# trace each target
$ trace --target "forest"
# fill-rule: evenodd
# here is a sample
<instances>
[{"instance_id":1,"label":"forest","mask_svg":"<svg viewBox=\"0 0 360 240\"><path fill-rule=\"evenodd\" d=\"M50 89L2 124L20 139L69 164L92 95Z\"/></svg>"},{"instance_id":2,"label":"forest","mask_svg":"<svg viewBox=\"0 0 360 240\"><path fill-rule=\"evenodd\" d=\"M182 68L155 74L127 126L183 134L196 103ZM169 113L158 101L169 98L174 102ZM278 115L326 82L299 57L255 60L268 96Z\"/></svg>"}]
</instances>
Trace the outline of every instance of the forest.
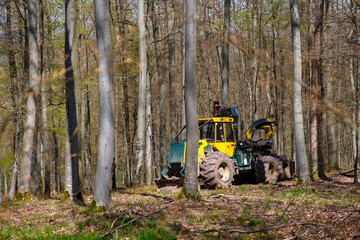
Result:
<instances>
[{"instance_id":1,"label":"forest","mask_svg":"<svg viewBox=\"0 0 360 240\"><path fill-rule=\"evenodd\" d=\"M1 0L0 6L0 159L0 239L100 239L210 239L354 239L360 237L360 186L358 182L358 161L360 154L360 3L355 0L185 0L92 0ZM209 162L200 156L201 144L198 119L214 118L200 127L215 121L214 105L218 100L224 108L236 107L238 115L231 124L240 144L248 138L248 131L258 119L276 119L271 137L272 158L283 156L295 165L295 172L284 181L261 181L256 172L258 183L246 181L236 184L231 173L228 185L209 185L201 171ZM181 171L174 174L183 181L180 187L171 186L162 188L155 184L169 166L172 141L186 124L186 130L178 137L187 142ZM233 170L239 176L235 154L239 144L233 140L235 148L226 158L235 160ZM213 144L209 156L224 156ZM274 164L276 175L282 166Z\"/></svg>"}]
</instances>

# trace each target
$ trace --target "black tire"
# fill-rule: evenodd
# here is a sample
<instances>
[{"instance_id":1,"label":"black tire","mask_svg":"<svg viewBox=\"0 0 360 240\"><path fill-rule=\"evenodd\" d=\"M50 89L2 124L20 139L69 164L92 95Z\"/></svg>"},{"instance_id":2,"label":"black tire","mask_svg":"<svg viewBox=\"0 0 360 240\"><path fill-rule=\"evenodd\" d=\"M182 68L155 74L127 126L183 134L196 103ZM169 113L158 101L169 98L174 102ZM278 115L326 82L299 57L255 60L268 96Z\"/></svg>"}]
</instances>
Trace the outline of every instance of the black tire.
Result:
<instances>
[{"instance_id":1,"label":"black tire","mask_svg":"<svg viewBox=\"0 0 360 240\"><path fill-rule=\"evenodd\" d=\"M263 156L257 160L255 170L256 177L258 182L261 183L275 183L278 179L279 174L278 169L278 165L275 158L271 156Z\"/></svg>"},{"instance_id":2,"label":"black tire","mask_svg":"<svg viewBox=\"0 0 360 240\"><path fill-rule=\"evenodd\" d=\"M231 185L235 171L234 165L234 161L226 154L222 152L209 152L206 156L200 165L200 179L204 184L206 188L210 189L223 188L227 188L231 187Z\"/></svg>"}]
</instances>

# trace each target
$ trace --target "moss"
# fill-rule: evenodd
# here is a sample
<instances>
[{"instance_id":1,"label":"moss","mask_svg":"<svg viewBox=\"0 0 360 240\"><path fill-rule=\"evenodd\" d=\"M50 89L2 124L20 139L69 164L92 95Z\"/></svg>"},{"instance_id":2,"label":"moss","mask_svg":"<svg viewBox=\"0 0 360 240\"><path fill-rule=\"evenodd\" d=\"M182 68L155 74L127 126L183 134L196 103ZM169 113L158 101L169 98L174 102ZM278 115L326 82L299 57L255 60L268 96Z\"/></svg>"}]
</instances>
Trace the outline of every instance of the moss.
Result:
<instances>
[{"instance_id":1,"label":"moss","mask_svg":"<svg viewBox=\"0 0 360 240\"><path fill-rule=\"evenodd\" d=\"M70 195L68 191L64 191L63 195L60 200L61 201L65 201L70 200Z\"/></svg>"},{"instance_id":2,"label":"moss","mask_svg":"<svg viewBox=\"0 0 360 240\"><path fill-rule=\"evenodd\" d=\"M106 206L101 206L97 207L96 204L95 200L93 200L90 205L90 206L86 208L81 210L80 213L83 214L97 213L101 213L107 211L107 210Z\"/></svg>"},{"instance_id":3,"label":"moss","mask_svg":"<svg viewBox=\"0 0 360 240\"><path fill-rule=\"evenodd\" d=\"M190 195L192 194L187 193L185 187L182 187L182 189L178 195L177 194L176 200L181 200L187 198L197 198L195 199L200 200L202 199L202 196L199 191L196 196Z\"/></svg>"},{"instance_id":4,"label":"moss","mask_svg":"<svg viewBox=\"0 0 360 240\"><path fill-rule=\"evenodd\" d=\"M13 200L11 201L16 202L21 202L23 197L21 192L17 192Z\"/></svg>"}]
</instances>

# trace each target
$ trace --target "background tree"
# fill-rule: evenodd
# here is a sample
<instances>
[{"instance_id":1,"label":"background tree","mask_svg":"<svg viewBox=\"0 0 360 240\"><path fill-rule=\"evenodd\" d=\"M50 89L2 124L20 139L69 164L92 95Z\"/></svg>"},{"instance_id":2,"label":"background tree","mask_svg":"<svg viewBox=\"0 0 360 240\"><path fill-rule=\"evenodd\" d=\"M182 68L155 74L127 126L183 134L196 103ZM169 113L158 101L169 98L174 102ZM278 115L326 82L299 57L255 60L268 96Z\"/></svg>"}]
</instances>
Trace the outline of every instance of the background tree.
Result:
<instances>
[{"instance_id":1,"label":"background tree","mask_svg":"<svg viewBox=\"0 0 360 240\"><path fill-rule=\"evenodd\" d=\"M65 162L65 190L69 193L72 200L78 200L82 201L80 190L79 167L78 154L79 156L78 145L78 129L75 92L75 79L77 75L75 72L77 69L77 36L76 32L77 24L76 0L66 0L65 3L65 72L66 107L66 139Z\"/></svg>"},{"instance_id":2,"label":"background tree","mask_svg":"<svg viewBox=\"0 0 360 240\"><path fill-rule=\"evenodd\" d=\"M293 83L293 105L294 119L295 133L296 154L297 166L300 180L305 183L310 181L310 177L308 167L306 155L305 141L303 121L302 104L302 74L301 51L301 47L299 17L298 9L297 0L290 0L291 27L292 31L293 65L294 78Z\"/></svg>"},{"instance_id":3,"label":"background tree","mask_svg":"<svg viewBox=\"0 0 360 240\"><path fill-rule=\"evenodd\" d=\"M186 24L185 41L185 104L186 124L187 128L186 135L186 154L184 188L187 194L191 197L196 197L199 190L199 184L197 176L198 172L198 141L199 143L198 128L197 99L196 95L197 91L196 76L196 37L197 23L196 25L197 17L197 6L196 1L186 0L186 11L185 20Z\"/></svg>"},{"instance_id":4,"label":"background tree","mask_svg":"<svg viewBox=\"0 0 360 240\"><path fill-rule=\"evenodd\" d=\"M228 107L229 100L229 96L228 92L229 88L229 52L230 30L230 19L231 1L229 0L224 0L224 26L222 54L222 102L223 106Z\"/></svg>"},{"instance_id":5,"label":"background tree","mask_svg":"<svg viewBox=\"0 0 360 240\"><path fill-rule=\"evenodd\" d=\"M100 106L99 119L99 137L98 152L96 170L94 194L94 199L97 207L105 207L106 209L110 208L112 204L111 195L112 181L111 183L112 172L111 172L114 159L115 140L114 139L114 107L113 84L113 69L111 24L109 1L94 0L95 10L95 16L97 39L98 65L99 85L98 83L99 93L99 102Z\"/></svg>"},{"instance_id":6,"label":"background tree","mask_svg":"<svg viewBox=\"0 0 360 240\"><path fill-rule=\"evenodd\" d=\"M145 104L146 90L147 64L147 48L146 44L145 15L145 5L143 0L139 0L138 3L138 20L139 42L139 87L138 100L137 123L137 132L136 155L136 169L135 174L137 185L140 180L139 172L141 166L144 161L145 132L145 123L146 119L145 110L146 102Z\"/></svg>"},{"instance_id":7,"label":"background tree","mask_svg":"<svg viewBox=\"0 0 360 240\"><path fill-rule=\"evenodd\" d=\"M36 15L37 9L37 0L28 0L28 12L29 32L28 30L29 38L29 68L30 84L29 89L27 93L26 116L26 120L24 124L23 147L22 149L19 185L19 190L22 195L28 194L32 194L30 187L31 174L33 170L34 172L32 161L33 146L35 134L36 108L36 98L38 90L39 85L38 78L38 57L37 34L37 19Z\"/></svg>"}]
</instances>

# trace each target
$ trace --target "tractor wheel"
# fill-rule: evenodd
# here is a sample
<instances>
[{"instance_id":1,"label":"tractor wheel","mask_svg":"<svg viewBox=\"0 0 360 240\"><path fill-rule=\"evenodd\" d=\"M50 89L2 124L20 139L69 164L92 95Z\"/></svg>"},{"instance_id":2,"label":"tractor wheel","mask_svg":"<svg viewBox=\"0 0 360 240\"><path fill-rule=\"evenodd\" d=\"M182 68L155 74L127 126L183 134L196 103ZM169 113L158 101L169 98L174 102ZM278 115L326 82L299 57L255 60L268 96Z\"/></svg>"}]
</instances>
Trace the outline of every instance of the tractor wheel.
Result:
<instances>
[{"instance_id":1,"label":"tractor wheel","mask_svg":"<svg viewBox=\"0 0 360 240\"><path fill-rule=\"evenodd\" d=\"M274 183L277 181L279 173L278 170L278 165L274 157L270 156L262 156L262 157L258 159L256 163L255 172L257 179L258 182L269 183Z\"/></svg>"},{"instance_id":2,"label":"tractor wheel","mask_svg":"<svg viewBox=\"0 0 360 240\"><path fill-rule=\"evenodd\" d=\"M284 155L279 155L281 156L276 156L276 162L278 163L279 169L279 180L287 180L291 179L290 163L290 159L288 156Z\"/></svg>"},{"instance_id":3,"label":"tractor wheel","mask_svg":"<svg viewBox=\"0 0 360 240\"><path fill-rule=\"evenodd\" d=\"M234 164L233 160L226 154L222 152L209 152L206 156L200 165L200 180L205 184L206 188L210 189L221 188L227 188L231 187L231 185L235 171Z\"/></svg>"}]
</instances>

